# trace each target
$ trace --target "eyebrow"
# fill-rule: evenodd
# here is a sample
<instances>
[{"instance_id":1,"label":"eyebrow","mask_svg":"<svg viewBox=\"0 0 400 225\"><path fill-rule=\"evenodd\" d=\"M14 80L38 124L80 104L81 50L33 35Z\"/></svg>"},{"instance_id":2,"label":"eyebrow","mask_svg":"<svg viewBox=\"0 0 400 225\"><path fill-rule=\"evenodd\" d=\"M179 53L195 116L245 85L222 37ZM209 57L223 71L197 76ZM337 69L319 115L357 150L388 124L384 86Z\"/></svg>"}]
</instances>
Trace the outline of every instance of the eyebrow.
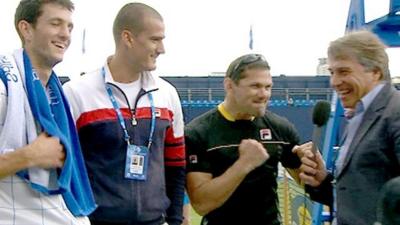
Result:
<instances>
[{"instance_id":1,"label":"eyebrow","mask_svg":"<svg viewBox=\"0 0 400 225\"><path fill-rule=\"evenodd\" d=\"M64 23L64 22L68 24L68 26L73 28L74 27L74 23L72 21L68 21L63 19L59 17L52 17L47 20L50 22L59 22Z\"/></svg>"}]
</instances>

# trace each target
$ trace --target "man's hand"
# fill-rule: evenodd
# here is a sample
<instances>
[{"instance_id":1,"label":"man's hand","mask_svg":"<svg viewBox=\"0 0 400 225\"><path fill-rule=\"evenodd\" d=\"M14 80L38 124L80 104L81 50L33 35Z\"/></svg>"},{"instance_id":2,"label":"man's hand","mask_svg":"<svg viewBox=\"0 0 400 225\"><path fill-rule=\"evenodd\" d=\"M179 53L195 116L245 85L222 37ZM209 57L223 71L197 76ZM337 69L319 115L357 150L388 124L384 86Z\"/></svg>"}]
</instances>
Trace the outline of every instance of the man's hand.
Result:
<instances>
[{"instance_id":1,"label":"man's hand","mask_svg":"<svg viewBox=\"0 0 400 225\"><path fill-rule=\"evenodd\" d=\"M311 186L316 187L320 185L322 181L326 178L327 172L325 168L325 164L319 151L314 154L311 149L311 145L309 145L310 141L309 143L303 144L307 146L300 147L302 146L297 146L293 149L293 153L297 154L303 164L300 167L300 171L299 177L303 183Z\"/></svg>"},{"instance_id":2,"label":"man's hand","mask_svg":"<svg viewBox=\"0 0 400 225\"><path fill-rule=\"evenodd\" d=\"M304 156L305 153L309 151L312 151L312 147L313 143L310 141L308 142L307 142L301 145L297 145L293 147L292 152L296 154L297 154L298 158L301 160Z\"/></svg>"},{"instance_id":3,"label":"man's hand","mask_svg":"<svg viewBox=\"0 0 400 225\"><path fill-rule=\"evenodd\" d=\"M59 168L63 166L65 158L65 153L63 149L63 145L61 144L59 139L54 137L50 137L47 133L42 132L33 142L26 147L26 155L29 161L30 167L53 168Z\"/></svg>"},{"instance_id":4,"label":"man's hand","mask_svg":"<svg viewBox=\"0 0 400 225\"><path fill-rule=\"evenodd\" d=\"M242 140L239 146L239 157L238 161L242 162L244 166L244 168L247 168L249 172L253 170L265 162L270 157L267 151L261 143L255 140L251 139L244 139L246 140Z\"/></svg>"},{"instance_id":5,"label":"man's hand","mask_svg":"<svg viewBox=\"0 0 400 225\"><path fill-rule=\"evenodd\" d=\"M213 178L213 174L204 172L189 172L187 175L187 188L191 201L193 207L197 213L203 216L220 207L229 199L237 188L243 181L250 172L265 162L270 157L263 145L257 141L252 139L246 139L241 141L238 147L239 158L222 174Z\"/></svg>"}]
</instances>

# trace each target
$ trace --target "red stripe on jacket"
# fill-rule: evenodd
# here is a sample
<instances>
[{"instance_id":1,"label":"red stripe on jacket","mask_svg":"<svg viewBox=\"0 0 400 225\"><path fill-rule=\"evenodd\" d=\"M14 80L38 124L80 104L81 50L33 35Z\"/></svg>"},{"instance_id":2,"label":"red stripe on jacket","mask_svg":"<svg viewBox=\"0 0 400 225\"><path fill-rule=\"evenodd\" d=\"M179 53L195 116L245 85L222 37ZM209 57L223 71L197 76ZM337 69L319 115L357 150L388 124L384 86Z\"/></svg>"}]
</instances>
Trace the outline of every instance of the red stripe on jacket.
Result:
<instances>
[{"instance_id":1,"label":"red stripe on jacket","mask_svg":"<svg viewBox=\"0 0 400 225\"><path fill-rule=\"evenodd\" d=\"M117 114L114 108L106 108L104 109L99 109L86 112L81 114L77 121L76 125L78 130L82 127L87 125L98 121L113 120L117 120ZM156 108L156 117L165 120L172 121L173 113L166 108ZM136 114L136 119L151 119L151 110L150 106L145 108L138 108ZM128 108L121 108L121 112L124 119L130 119L132 115Z\"/></svg>"},{"instance_id":2,"label":"red stripe on jacket","mask_svg":"<svg viewBox=\"0 0 400 225\"><path fill-rule=\"evenodd\" d=\"M168 166L185 166L185 150L184 137L175 137L174 134L172 127L171 127L166 130L165 146L165 165Z\"/></svg>"}]
</instances>

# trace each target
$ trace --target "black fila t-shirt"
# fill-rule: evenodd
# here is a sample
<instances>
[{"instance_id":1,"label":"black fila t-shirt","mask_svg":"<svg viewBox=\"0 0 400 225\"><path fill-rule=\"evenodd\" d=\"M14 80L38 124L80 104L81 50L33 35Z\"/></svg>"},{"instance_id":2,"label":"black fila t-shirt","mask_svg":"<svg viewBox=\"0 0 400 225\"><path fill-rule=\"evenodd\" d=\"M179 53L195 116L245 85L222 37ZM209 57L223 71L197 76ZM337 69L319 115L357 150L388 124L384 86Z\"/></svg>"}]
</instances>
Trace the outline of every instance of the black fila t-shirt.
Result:
<instances>
[{"instance_id":1,"label":"black fila t-shirt","mask_svg":"<svg viewBox=\"0 0 400 225\"><path fill-rule=\"evenodd\" d=\"M264 144L270 157L264 164L249 173L232 195L222 206L206 215L204 219L208 220L208 225L227 224L250 224L254 225L261 224L280 224L279 219L279 214L277 190L277 184L278 162L281 162L284 167L291 168L298 168L301 163L297 156L292 153L293 146L299 144L299 137L293 125L284 118L268 111L263 117L254 118L254 120L246 120L230 121L225 118L217 109L213 109L193 120L185 127L185 141L187 152L187 172L200 172L211 173L213 177L217 177L223 174L238 158L238 146L243 139L254 139L262 142L281 141L290 143L285 145L277 144Z\"/></svg>"}]
</instances>

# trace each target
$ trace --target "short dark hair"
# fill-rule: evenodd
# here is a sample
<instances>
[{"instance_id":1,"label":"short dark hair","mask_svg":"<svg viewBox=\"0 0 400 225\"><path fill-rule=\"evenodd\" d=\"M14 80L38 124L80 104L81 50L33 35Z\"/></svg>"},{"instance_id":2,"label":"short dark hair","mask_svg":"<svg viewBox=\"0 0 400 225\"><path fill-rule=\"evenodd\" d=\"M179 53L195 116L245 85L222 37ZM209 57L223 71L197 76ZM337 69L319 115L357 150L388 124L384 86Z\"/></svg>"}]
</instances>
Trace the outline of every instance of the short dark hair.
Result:
<instances>
[{"instance_id":1,"label":"short dark hair","mask_svg":"<svg viewBox=\"0 0 400 225\"><path fill-rule=\"evenodd\" d=\"M43 5L51 3L60 5L64 7L70 11L74 11L74 4L69 0L21 0L16 10L14 20L14 24L16 29L18 33L22 40L22 37L18 28L18 24L21 20L25 20L26 21L34 26L36 25L37 20L41 15L43 13L42 9Z\"/></svg>"},{"instance_id":2,"label":"short dark hair","mask_svg":"<svg viewBox=\"0 0 400 225\"><path fill-rule=\"evenodd\" d=\"M230 78L233 81L237 84L244 77L243 75L246 70L251 69L261 69L270 70L270 67L263 55L259 54L248 54L241 56L234 60L229 66L226 73L226 77Z\"/></svg>"},{"instance_id":3,"label":"short dark hair","mask_svg":"<svg viewBox=\"0 0 400 225\"><path fill-rule=\"evenodd\" d=\"M145 17L149 16L154 17L163 21L162 16L153 8L145 4L136 2L134 3L129 3L123 6L118 13L114 21L113 26L113 34L116 45L119 41L119 37L123 30L128 30L134 32L139 33L145 29L143 22Z\"/></svg>"}]
</instances>

